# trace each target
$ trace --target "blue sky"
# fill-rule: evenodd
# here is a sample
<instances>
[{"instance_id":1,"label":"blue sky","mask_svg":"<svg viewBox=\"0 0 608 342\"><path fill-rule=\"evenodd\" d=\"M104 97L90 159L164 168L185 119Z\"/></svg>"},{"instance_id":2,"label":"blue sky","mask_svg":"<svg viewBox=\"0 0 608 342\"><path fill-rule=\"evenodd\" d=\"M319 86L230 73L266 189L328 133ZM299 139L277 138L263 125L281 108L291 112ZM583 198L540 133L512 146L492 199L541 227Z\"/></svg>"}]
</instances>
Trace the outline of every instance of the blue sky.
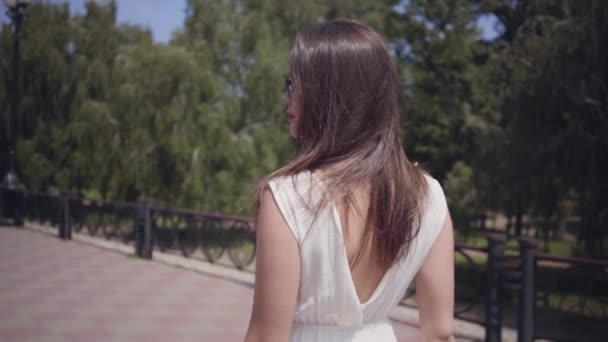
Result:
<instances>
[{"instance_id":1,"label":"blue sky","mask_svg":"<svg viewBox=\"0 0 608 342\"><path fill-rule=\"evenodd\" d=\"M131 23L138 24L147 28L151 29L155 40L161 42L168 42L174 32L183 26L186 4L186 0L117 0L117 21L120 23ZM75 13L84 13L86 0L51 0L51 2L69 2L71 11Z\"/></svg>"},{"instance_id":2,"label":"blue sky","mask_svg":"<svg viewBox=\"0 0 608 342\"><path fill-rule=\"evenodd\" d=\"M175 31L183 27L185 12L186 0L116 0L118 10L117 17L118 23L129 23L138 24L148 28L152 31L154 39L159 42L168 42ZM494 37L496 33L493 27L495 21L493 17L483 17L477 22L483 32L481 36L487 39ZM85 3L90 0L48 0L52 3L61 2L69 2L72 13L84 13ZM0 14L2 18L0 22L3 22L7 20L6 16ZM5 12L4 4L0 1L2 12ZM108 0L96 0L94 1L104 2Z\"/></svg>"}]
</instances>

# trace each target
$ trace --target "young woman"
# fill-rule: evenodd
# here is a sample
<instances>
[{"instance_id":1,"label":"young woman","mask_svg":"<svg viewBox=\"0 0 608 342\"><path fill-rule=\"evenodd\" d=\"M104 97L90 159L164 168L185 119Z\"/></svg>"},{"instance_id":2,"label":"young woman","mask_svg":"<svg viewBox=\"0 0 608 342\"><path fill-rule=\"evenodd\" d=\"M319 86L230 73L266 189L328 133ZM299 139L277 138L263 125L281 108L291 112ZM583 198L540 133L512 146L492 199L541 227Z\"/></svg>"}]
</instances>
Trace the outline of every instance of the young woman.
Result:
<instances>
[{"instance_id":1,"label":"young woman","mask_svg":"<svg viewBox=\"0 0 608 342\"><path fill-rule=\"evenodd\" d=\"M452 226L443 192L438 182L408 160L403 150L400 134L398 102L399 84L396 70L383 39L369 27L356 21L340 19L326 22L298 32L290 57L290 76L283 99L286 104L289 129L298 149L295 159L260 182L260 195L256 224L257 248L255 293L251 319L245 341L397 341L388 318L390 311L398 304L414 278L422 334L427 341L448 341L453 339L454 266Z\"/></svg>"}]
</instances>

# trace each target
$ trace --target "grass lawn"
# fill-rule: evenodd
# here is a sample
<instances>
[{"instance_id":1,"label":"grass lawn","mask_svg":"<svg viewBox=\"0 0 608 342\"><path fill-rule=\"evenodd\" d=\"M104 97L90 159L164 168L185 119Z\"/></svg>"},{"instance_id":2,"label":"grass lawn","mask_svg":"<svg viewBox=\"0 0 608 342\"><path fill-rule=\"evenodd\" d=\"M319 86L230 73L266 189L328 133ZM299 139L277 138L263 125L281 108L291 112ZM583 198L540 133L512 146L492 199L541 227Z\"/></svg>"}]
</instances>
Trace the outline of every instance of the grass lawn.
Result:
<instances>
[{"instance_id":1,"label":"grass lawn","mask_svg":"<svg viewBox=\"0 0 608 342\"><path fill-rule=\"evenodd\" d=\"M561 241L553 240L549 241L547 252L543 248L545 243L539 240L539 252L559 256L568 257L572 256L572 252L575 245L575 241ZM487 237L481 233L475 232L466 238L456 230L455 240L459 242L478 247L487 247ZM519 247L519 242L515 239L509 239L506 244L506 250L518 251Z\"/></svg>"}]
</instances>

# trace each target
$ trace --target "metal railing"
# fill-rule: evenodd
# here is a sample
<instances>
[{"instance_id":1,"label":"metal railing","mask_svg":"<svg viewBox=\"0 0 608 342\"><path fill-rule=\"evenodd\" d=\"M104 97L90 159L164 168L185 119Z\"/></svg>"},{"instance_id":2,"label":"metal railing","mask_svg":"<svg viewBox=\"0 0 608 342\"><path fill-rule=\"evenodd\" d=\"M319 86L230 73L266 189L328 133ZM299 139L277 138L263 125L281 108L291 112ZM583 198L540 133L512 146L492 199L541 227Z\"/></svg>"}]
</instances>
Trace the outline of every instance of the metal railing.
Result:
<instances>
[{"instance_id":1,"label":"metal railing","mask_svg":"<svg viewBox=\"0 0 608 342\"><path fill-rule=\"evenodd\" d=\"M117 201L99 201L83 199L67 195L56 195L41 193L29 192L23 195L15 209L18 216L56 229L58 237L70 240L73 232L122 242L133 246L135 255L151 259L155 248L162 252L177 252L188 258L196 258L245 270L252 265L255 257L255 234L251 220L245 217L226 215L164 206L148 200L141 200L136 203Z\"/></svg>"},{"instance_id":2,"label":"metal railing","mask_svg":"<svg viewBox=\"0 0 608 342\"><path fill-rule=\"evenodd\" d=\"M524 237L518 239L519 251L507 251L506 246L507 240L505 234L487 233L487 247L477 247L455 242L455 317L484 326L485 333L484 341L502 341L501 333L504 327L510 327L517 330L517 341L532 341L540 339L555 341L608 341L608 261L561 257L538 253L536 240ZM403 306L417 307L413 298L416 289L413 285L402 301Z\"/></svg>"},{"instance_id":3,"label":"metal railing","mask_svg":"<svg viewBox=\"0 0 608 342\"><path fill-rule=\"evenodd\" d=\"M575 341L608 341L608 262L581 258L561 257L538 253L535 257L536 261L535 276L536 280L535 293L535 313L538 328L536 332L536 337L554 340Z\"/></svg>"},{"instance_id":4,"label":"metal railing","mask_svg":"<svg viewBox=\"0 0 608 342\"><path fill-rule=\"evenodd\" d=\"M174 250L179 250L184 257L200 258L208 261L221 263L229 260L232 265L239 269L245 269L252 264L255 256L255 234L251 220L244 217L202 212L168 207L151 206L150 213L150 227L154 243L161 251Z\"/></svg>"}]
</instances>

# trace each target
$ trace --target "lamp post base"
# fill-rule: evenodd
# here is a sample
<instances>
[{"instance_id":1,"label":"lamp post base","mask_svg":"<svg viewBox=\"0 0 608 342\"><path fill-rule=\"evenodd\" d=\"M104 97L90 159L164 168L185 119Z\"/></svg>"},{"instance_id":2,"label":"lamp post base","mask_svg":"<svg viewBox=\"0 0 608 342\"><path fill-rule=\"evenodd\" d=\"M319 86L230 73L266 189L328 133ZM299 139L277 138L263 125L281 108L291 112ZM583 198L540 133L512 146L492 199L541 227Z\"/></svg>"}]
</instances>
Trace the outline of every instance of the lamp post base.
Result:
<instances>
[{"instance_id":1,"label":"lamp post base","mask_svg":"<svg viewBox=\"0 0 608 342\"><path fill-rule=\"evenodd\" d=\"M23 226L23 218L22 211L24 199L24 194L25 188L18 178L17 174L14 169L11 168L2 179L2 183L0 184L0 188L2 204L2 217L0 220L4 224L9 223L16 226Z\"/></svg>"}]
</instances>

